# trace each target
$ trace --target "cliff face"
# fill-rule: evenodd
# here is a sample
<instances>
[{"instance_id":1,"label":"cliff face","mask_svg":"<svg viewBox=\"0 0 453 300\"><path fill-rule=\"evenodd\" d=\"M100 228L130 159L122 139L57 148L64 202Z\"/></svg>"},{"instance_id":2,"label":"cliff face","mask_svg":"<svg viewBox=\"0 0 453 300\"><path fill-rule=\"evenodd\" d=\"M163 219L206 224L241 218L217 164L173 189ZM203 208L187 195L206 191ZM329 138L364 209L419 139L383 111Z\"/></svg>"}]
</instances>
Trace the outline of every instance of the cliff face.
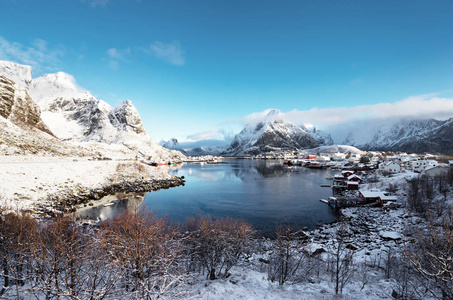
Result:
<instances>
[{"instance_id":1,"label":"cliff face","mask_svg":"<svg viewBox=\"0 0 453 300\"><path fill-rule=\"evenodd\" d=\"M19 88L14 81L0 74L0 116L10 121L14 124L24 129L32 127L51 135L53 134L43 121L41 118L41 111L37 104L32 100L27 91Z\"/></svg>"},{"instance_id":2,"label":"cliff face","mask_svg":"<svg viewBox=\"0 0 453 300\"><path fill-rule=\"evenodd\" d=\"M176 151L171 151L160 146L147 135L139 113L130 100L126 100L115 109L104 101L96 99L90 92L77 85L73 76L63 72L49 74L33 79L30 66L22 65L6 61L0 61L0 123L5 127L4 133L0 132L0 150L2 145L28 145L36 143L34 151L38 151L41 136L34 131L45 132L53 141L46 141L45 149L51 149L56 137L61 141L76 142L89 142L96 148L108 151L127 153L159 159L166 159L174 157L180 157L184 156ZM61 146L65 153L75 146L68 143ZM21 146L15 150L10 153L23 153ZM11 126L7 131L5 126Z\"/></svg>"}]
</instances>

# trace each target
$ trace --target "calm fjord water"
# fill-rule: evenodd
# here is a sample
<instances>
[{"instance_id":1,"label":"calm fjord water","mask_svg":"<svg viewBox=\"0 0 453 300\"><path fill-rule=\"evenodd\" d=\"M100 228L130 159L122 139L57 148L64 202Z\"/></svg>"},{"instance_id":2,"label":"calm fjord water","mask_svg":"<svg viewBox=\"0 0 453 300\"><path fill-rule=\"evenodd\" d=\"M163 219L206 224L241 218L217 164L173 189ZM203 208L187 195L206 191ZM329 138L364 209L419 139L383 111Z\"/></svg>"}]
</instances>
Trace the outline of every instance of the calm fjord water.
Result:
<instances>
[{"instance_id":1,"label":"calm fjord water","mask_svg":"<svg viewBox=\"0 0 453 300\"><path fill-rule=\"evenodd\" d=\"M205 215L210 215L216 218L226 217L241 218L252 224L259 234L267 236L273 233L277 224L283 222L288 222L298 229L304 227L313 228L318 225L327 223L337 220L338 214L327 205L318 200L332 196L332 189L319 186L331 182L325 178L333 175L334 171L299 167L289 168L283 165L282 161L272 160L246 160L232 159L220 164L195 163L180 165L171 168L170 172L175 175L185 177L187 185L174 188L147 193L145 197L138 195L127 195L128 199L124 199L125 195L114 196L114 205L106 206L88 207L77 212L78 216L84 219L96 220L110 218L123 212L126 208L133 209L141 204L160 215L165 215L173 222L185 223L187 218L198 214Z\"/></svg>"},{"instance_id":2,"label":"calm fjord water","mask_svg":"<svg viewBox=\"0 0 453 300\"><path fill-rule=\"evenodd\" d=\"M221 164L187 164L173 168L170 173L179 176L184 176L186 180L186 185L171 189L148 193L145 198L144 205L160 214L167 215L171 221L184 223L189 216L195 216L199 213L203 215L211 215L216 218L224 217L243 218L252 224L254 228L263 234L273 232L277 223L286 221L298 228L304 227L313 228L319 225L337 220L337 213L318 200L332 196L331 188L320 187L321 184L330 183L325 177L331 176L333 171L299 167L289 168L283 165L282 161L270 160L226 160Z\"/></svg>"}]
</instances>

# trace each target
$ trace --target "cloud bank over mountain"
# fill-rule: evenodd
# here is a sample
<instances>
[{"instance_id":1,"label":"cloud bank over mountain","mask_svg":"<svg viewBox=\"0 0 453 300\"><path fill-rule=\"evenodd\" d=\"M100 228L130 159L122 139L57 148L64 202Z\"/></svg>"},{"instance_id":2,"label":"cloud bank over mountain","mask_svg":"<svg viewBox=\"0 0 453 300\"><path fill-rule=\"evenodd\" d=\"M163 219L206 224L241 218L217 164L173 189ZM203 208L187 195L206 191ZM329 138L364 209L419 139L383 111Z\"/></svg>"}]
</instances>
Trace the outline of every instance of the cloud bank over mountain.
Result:
<instances>
[{"instance_id":1,"label":"cloud bank over mountain","mask_svg":"<svg viewBox=\"0 0 453 300\"><path fill-rule=\"evenodd\" d=\"M453 99L440 97L435 94L425 94L427 95L414 96L406 98L400 101L350 107L322 108L313 108L305 111L295 109L291 111L280 113L277 117L285 121L298 125L303 125L312 124L319 128L331 133L336 143L341 143L351 131L354 131L356 138L360 140L361 137L368 136L384 125L404 120L408 121L413 120L423 120L428 119L445 120L453 116ZM264 118L272 109L268 109L264 111L252 113L248 115L241 120L244 124L255 124Z\"/></svg>"}]
</instances>

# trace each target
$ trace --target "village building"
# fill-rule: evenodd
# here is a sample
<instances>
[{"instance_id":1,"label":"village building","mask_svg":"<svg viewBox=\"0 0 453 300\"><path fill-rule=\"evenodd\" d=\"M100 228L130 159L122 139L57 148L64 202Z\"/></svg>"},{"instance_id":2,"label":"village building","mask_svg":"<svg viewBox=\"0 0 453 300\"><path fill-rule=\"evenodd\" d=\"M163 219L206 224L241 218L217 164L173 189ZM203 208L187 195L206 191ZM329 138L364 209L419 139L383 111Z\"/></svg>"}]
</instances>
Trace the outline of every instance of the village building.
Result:
<instances>
[{"instance_id":1,"label":"village building","mask_svg":"<svg viewBox=\"0 0 453 300\"><path fill-rule=\"evenodd\" d=\"M346 181L346 188L350 190L358 190L359 188L359 182L357 181Z\"/></svg>"},{"instance_id":2,"label":"village building","mask_svg":"<svg viewBox=\"0 0 453 300\"><path fill-rule=\"evenodd\" d=\"M355 174L353 174L347 177L347 181L351 181L361 183L359 184L363 183L363 179L359 176Z\"/></svg>"},{"instance_id":3,"label":"village building","mask_svg":"<svg viewBox=\"0 0 453 300\"><path fill-rule=\"evenodd\" d=\"M383 172L388 172L394 174L394 173L398 173L401 171L401 167L398 163L391 161L387 162L384 162L379 165L379 170Z\"/></svg>"},{"instance_id":4,"label":"village building","mask_svg":"<svg viewBox=\"0 0 453 300\"><path fill-rule=\"evenodd\" d=\"M336 161L340 161L345 160L346 156L346 154L344 153L340 153L338 152L333 154L332 153L331 158Z\"/></svg>"},{"instance_id":5,"label":"village building","mask_svg":"<svg viewBox=\"0 0 453 300\"><path fill-rule=\"evenodd\" d=\"M421 173L422 172L426 169L432 167L438 166L438 162L434 160L416 160L410 162L412 170L415 172Z\"/></svg>"},{"instance_id":6,"label":"village building","mask_svg":"<svg viewBox=\"0 0 453 300\"><path fill-rule=\"evenodd\" d=\"M397 196L393 195L390 195L390 193L382 191L378 189L373 189L369 190L360 190L359 193L359 197L365 201L371 203L376 202L380 204L381 205L388 205L388 204L397 202Z\"/></svg>"},{"instance_id":7,"label":"village building","mask_svg":"<svg viewBox=\"0 0 453 300\"><path fill-rule=\"evenodd\" d=\"M348 160L350 162L354 162L352 163L357 162L357 164L360 160L361 156L361 154L354 153L352 154L351 155Z\"/></svg>"},{"instance_id":8,"label":"village building","mask_svg":"<svg viewBox=\"0 0 453 300\"><path fill-rule=\"evenodd\" d=\"M319 162L330 162L330 157L326 156L320 156L315 159Z\"/></svg>"}]
</instances>

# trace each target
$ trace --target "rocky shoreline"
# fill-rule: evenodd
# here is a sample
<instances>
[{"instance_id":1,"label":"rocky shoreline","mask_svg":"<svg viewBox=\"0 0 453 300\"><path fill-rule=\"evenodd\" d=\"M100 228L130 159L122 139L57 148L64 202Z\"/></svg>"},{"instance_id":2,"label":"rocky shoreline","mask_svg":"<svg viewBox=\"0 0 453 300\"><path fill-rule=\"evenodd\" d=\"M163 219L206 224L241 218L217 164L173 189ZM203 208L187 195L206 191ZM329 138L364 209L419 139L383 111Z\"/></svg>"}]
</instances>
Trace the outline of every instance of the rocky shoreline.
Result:
<instances>
[{"instance_id":1,"label":"rocky shoreline","mask_svg":"<svg viewBox=\"0 0 453 300\"><path fill-rule=\"evenodd\" d=\"M182 186L186 183L183 177L172 176L172 179L144 179L124 180L95 189L88 189L78 188L64 191L57 194L48 196L46 203L37 208L46 215L54 215L58 213L66 213L75 212L77 206L81 205L85 206L92 205L91 201L96 201L101 199L106 196L121 193L141 193L155 191L162 189L168 189L173 187Z\"/></svg>"}]
</instances>

